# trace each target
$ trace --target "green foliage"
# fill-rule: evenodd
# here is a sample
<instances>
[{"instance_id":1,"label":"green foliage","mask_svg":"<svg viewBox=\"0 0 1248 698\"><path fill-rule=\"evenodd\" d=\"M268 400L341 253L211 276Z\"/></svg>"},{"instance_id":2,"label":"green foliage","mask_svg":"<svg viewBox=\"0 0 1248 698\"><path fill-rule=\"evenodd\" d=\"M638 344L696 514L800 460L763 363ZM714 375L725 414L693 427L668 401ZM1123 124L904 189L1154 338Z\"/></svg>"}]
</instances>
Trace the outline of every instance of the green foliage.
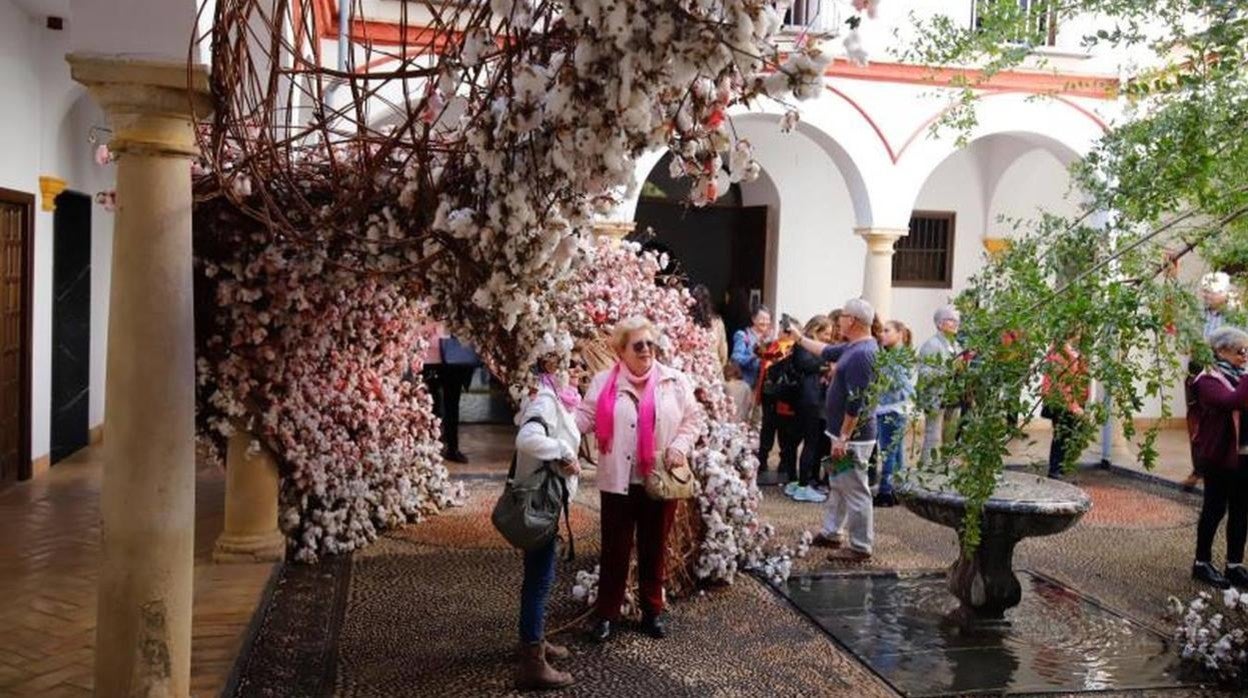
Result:
<instances>
[{"instance_id":1,"label":"green foliage","mask_svg":"<svg viewBox=\"0 0 1248 698\"><path fill-rule=\"evenodd\" d=\"M1046 357L1069 339L1105 397L1087 403L1068 455L1068 468L1111 415L1123 416L1128 437L1134 436L1130 419L1150 397L1182 381L1189 352L1199 361L1210 358L1202 338L1201 305L1194 292L1172 276L1169 262L1198 252L1215 265L1242 274L1248 271L1248 104L1248 4L1210 0L1071 0L1034 4L1031 13L1020 10L1017 3L982 3L979 28L957 27L945 17L918 22L920 36L903 57L931 64L982 64L985 78L1029 60L1030 46L1039 43L1040 17L1059 18L1075 13L1096 13L1102 25L1082 42L1089 49L1112 46L1149 55L1122 88L1129 105L1127 114L1071 172L1077 187L1088 195L1085 211L1072 220L1045 215L1034 221L1012 221L1016 235L1012 247L973 278L956 302L963 313L962 343L974 358L937 382L919 380L919 405L954 391L973 403L957 441L947 445L926 469L946 471L970 503L962 534L963 546L973 549L979 542L979 512L1003 467L1009 441L1020 434L1016 414L1024 422L1039 415L1040 401L1036 389L1045 373L1062 380ZM974 125L975 83L955 84L957 106L938 128L952 128L966 137ZM1157 457L1155 429L1139 437L1141 461L1150 468Z\"/></svg>"}]
</instances>

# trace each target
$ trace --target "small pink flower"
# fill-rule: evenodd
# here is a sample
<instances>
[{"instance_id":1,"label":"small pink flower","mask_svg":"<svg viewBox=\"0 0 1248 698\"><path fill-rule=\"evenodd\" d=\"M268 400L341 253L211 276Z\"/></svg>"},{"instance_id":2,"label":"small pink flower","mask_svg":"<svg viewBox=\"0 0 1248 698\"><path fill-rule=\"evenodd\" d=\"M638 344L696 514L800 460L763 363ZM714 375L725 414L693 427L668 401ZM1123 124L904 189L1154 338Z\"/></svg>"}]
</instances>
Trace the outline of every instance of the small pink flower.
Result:
<instances>
[{"instance_id":1,"label":"small pink flower","mask_svg":"<svg viewBox=\"0 0 1248 698\"><path fill-rule=\"evenodd\" d=\"M872 18L876 18L878 9L879 0L853 0L853 6L856 11L861 12L865 11L868 17Z\"/></svg>"},{"instance_id":2,"label":"small pink flower","mask_svg":"<svg viewBox=\"0 0 1248 698\"><path fill-rule=\"evenodd\" d=\"M97 165L103 166L108 164L114 160L113 155L106 144L98 144L94 153L94 159Z\"/></svg>"},{"instance_id":3,"label":"small pink flower","mask_svg":"<svg viewBox=\"0 0 1248 698\"><path fill-rule=\"evenodd\" d=\"M107 190L98 192L94 195L94 202L102 207L106 211L111 212L115 211L117 205L116 190Z\"/></svg>"}]
</instances>

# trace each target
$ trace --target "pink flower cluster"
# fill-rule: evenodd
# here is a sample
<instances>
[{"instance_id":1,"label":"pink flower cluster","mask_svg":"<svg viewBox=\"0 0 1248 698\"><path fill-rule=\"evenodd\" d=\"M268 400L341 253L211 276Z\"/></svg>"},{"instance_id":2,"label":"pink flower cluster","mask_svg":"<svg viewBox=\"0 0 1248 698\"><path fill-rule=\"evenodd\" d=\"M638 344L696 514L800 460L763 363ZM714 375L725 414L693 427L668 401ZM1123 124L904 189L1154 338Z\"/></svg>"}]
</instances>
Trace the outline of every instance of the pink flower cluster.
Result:
<instances>
[{"instance_id":1,"label":"pink flower cluster","mask_svg":"<svg viewBox=\"0 0 1248 698\"><path fill-rule=\"evenodd\" d=\"M328 267L318 252L232 227L231 218L211 218L211 210L197 212L197 321L200 326L198 369L201 427L221 436L244 427L277 454L282 471L281 524L298 559L315 560L319 554L350 551L375 539L384 529L431 515L464 499L461 485L451 482L439 456L438 423L424 385L407 371L423 355L424 339L418 334L426 313L393 280L363 278Z\"/></svg>"}]
</instances>

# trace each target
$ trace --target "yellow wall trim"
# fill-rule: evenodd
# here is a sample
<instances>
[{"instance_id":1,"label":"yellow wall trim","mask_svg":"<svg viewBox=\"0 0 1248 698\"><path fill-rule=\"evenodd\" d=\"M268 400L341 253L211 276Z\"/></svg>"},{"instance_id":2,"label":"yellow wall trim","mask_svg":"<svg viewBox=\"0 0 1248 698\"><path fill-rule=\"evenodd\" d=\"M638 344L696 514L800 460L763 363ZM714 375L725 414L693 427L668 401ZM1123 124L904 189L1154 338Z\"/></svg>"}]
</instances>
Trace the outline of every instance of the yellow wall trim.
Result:
<instances>
[{"instance_id":1,"label":"yellow wall trim","mask_svg":"<svg viewBox=\"0 0 1248 698\"><path fill-rule=\"evenodd\" d=\"M55 210L55 200L60 193L66 189L68 183L63 179L52 176L39 176L39 181L42 198L41 203L42 210L46 212L51 212Z\"/></svg>"}]
</instances>

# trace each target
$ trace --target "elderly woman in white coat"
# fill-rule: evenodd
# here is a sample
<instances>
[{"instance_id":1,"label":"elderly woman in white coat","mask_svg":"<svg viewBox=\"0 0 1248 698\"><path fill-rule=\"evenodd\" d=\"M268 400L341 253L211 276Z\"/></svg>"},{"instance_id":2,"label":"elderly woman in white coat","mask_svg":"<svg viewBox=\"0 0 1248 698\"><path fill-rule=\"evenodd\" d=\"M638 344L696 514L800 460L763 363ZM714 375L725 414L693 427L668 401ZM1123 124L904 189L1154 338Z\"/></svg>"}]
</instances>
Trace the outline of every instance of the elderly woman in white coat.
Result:
<instances>
[{"instance_id":1,"label":"elderly woman in white coat","mask_svg":"<svg viewBox=\"0 0 1248 698\"><path fill-rule=\"evenodd\" d=\"M635 535L638 563L639 593L644 632L657 639L666 636L663 589L667 539L675 515L676 501L651 499L644 489L644 478L655 468L686 464L706 420L686 374L658 362L655 356L658 333L645 317L631 317L618 322L610 343L618 358L617 364L595 376L577 414L577 423L582 432L594 431L600 453L596 481L600 492L602 541L596 620L590 637L601 643L612 634L612 624L619 620Z\"/></svg>"},{"instance_id":2,"label":"elderly woman in white coat","mask_svg":"<svg viewBox=\"0 0 1248 698\"><path fill-rule=\"evenodd\" d=\"M575 496L580 468L577 456L580 440L575 414L580 398L579 393L558 376L559 358L549 353L538 362L538 388L522 404L516 420L520 427L516 437L516 479L521 481L549 462L565 480L570 500ZM547 642L544 637L545 605L554 582L557 536L553 536L547 545L524 553L524 579L521 591L519 630L521 646L516 676L517 689L524 690L558 688L573 684L573 676L550 666L549 659L566 659L570 655L566 648Z\"/></svg>"}]
</instances>

